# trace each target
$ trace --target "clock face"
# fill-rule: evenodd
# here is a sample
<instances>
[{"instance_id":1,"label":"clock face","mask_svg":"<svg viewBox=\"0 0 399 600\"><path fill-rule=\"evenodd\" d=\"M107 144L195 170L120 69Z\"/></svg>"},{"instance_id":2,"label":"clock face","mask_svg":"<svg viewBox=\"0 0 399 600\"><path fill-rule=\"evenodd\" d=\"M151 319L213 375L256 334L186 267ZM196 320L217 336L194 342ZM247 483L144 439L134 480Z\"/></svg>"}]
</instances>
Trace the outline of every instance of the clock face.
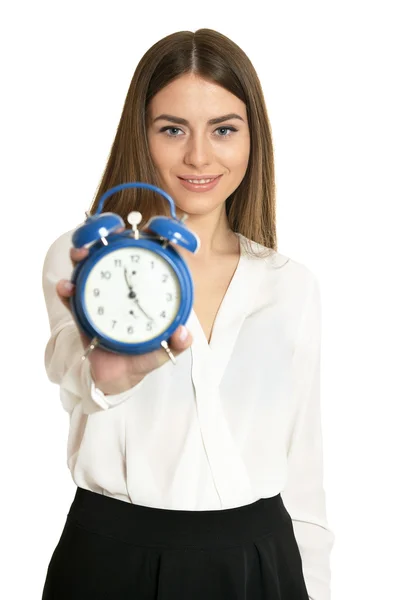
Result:
<instances>
[{"instance_id":1,"label":"clock face","mask_svg":"<svg viewBox=\"0 0 399 600\"><path fill-rule=\"evenodd\" d=\"M119 342L126 343L136 343L145 342L158 336L169 327L177 315L181 300L180 285L176 273L166 260L159 255L147 249L138 247L116 249L103 256L92 268L87 278L84 290L84 297L87 315L97 331Z\"/></svg>"}]
</instances>

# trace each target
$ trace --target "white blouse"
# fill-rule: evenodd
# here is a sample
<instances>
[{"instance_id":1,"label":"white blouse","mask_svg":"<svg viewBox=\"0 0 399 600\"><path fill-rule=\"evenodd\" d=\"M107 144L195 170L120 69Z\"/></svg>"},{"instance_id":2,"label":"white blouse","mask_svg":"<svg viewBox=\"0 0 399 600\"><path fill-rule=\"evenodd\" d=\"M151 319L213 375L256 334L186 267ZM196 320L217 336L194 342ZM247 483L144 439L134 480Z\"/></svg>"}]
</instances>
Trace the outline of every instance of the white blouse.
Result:
<instances>
[{"instance_id":1,"label":"white blouse","mask_svg":"<svg viewBox=\"0 0 399 600\"><path fill-rule=\"evenodd\" d=\"M105 395L93 385L89 360L81 361L83 349L75 322L56 294L55 285L62 278L70 279L72 266L69 255L73 230L56 239L48 250L43 267L43 289L52 333L45 350L45 367L50 380L59 385L62 405L71 417L66 460L76 486L124 501L157 508L196 511L234 508L280 494L292 519L309 596L313 600L330 600L330 553L336 538L327 523L323 471L320 388L321 305L318 279L306 266L276 251L266 258L250 257L244 245L245 238L239 233L241 254L237 268L218 312L209 346L195 312L191 312L187 325L193 336L193 345L178 357L176 366L171 361L147 375L135 388L116 395ZM246 240L256 249L265 249L252 241Z\"/></svg>"}]
</instances>

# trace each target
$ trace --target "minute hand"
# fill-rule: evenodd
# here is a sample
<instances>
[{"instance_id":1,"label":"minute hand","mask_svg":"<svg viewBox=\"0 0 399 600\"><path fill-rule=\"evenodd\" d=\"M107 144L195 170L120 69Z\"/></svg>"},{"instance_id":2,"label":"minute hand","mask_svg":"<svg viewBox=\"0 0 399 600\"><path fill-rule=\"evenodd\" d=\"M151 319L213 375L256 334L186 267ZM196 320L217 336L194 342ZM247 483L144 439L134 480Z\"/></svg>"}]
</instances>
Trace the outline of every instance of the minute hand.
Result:
<instances>
[{"instance_id":1,"label":"minute hand","mask_svg":"<svg viewBox=\"0 0 399 600\"><path fill-rule=\"evenodd\" d=\"M137 305L139 308L150 321L151 321L155 320L147 314L141 306L138 301L137 297L133 297L134 301ZM133 291L134 296L136 296L136 293L135 295Z\"/></svg>"}]
</instances>

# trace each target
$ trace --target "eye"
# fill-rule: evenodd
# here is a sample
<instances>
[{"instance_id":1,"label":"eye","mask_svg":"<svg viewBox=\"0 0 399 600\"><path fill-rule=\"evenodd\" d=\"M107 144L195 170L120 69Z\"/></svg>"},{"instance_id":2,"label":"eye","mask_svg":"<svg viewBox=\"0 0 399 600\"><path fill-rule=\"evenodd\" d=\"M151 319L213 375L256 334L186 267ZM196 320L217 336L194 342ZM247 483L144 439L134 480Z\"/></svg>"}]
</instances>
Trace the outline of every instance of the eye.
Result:
<instances>
[{"instance_id":1,"label":"eye","mask_svg":"<svg viewBox=\"0 0 399 600\"><path fill-rule=\"evenodd\" d=\"M228 131L232 132L232 133L224 135L217 135L217 137L230 137L233 132L237 132L237 129L231 126L223 126L218 128L214 131L221 131L223 130L227 132ZM177 131L182 131L181 129L177 127L167 126L162 128L161 128L160 132L168 132L172 130ZM166 133L168 137L180 137L179 135L175 135L170 133Z\"/></svg>"},{"instance_id":2,"label":"eye","mask_svg":"<svg viewBox=\"0 0 399 600\"><path fill-rule=\"evenodd\" d=\"M176 127L167 126L162 128L161 128L160 132L162 132L172 130L177 130L181 131L180 129ZM168 133L167 135L170 137L178 137L178 136Z\"/></svg>"},{"instance_id":3,"label":"eye","mask_svg":"<svg viewBox=\"0 0 399 600\"><path fill-rule=\"evenodd\" d=\"M223 130L232 132L236 132L237 130L237 129L231 126L221 126L223 127L219 127L216 131L218 130L221 131ZM230 137L231 134L227 135L222 135L219 137Z\"/></svg>"}]
</instances>

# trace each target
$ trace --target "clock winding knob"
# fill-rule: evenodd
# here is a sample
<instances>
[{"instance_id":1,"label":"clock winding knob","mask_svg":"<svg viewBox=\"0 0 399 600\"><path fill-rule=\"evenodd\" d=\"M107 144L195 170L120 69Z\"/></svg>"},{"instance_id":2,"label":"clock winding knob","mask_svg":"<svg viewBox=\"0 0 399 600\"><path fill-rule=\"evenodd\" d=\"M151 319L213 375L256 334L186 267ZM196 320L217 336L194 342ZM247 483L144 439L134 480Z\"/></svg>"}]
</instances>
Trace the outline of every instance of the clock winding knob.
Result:
<instances>
[{"instance_id":1,"label":"clock winding knob","mask_svg":"<svg viewBox=\"0 0 399 600\"><path fill-rule=\"evenodd\" d=\"M141 223L142 219L142 214L137 211L133 211L129 213L127 217L127 221L132 225L132 231L133 229L135 239L139 239L138 225Z\"/></svg>"}]
</instances>

